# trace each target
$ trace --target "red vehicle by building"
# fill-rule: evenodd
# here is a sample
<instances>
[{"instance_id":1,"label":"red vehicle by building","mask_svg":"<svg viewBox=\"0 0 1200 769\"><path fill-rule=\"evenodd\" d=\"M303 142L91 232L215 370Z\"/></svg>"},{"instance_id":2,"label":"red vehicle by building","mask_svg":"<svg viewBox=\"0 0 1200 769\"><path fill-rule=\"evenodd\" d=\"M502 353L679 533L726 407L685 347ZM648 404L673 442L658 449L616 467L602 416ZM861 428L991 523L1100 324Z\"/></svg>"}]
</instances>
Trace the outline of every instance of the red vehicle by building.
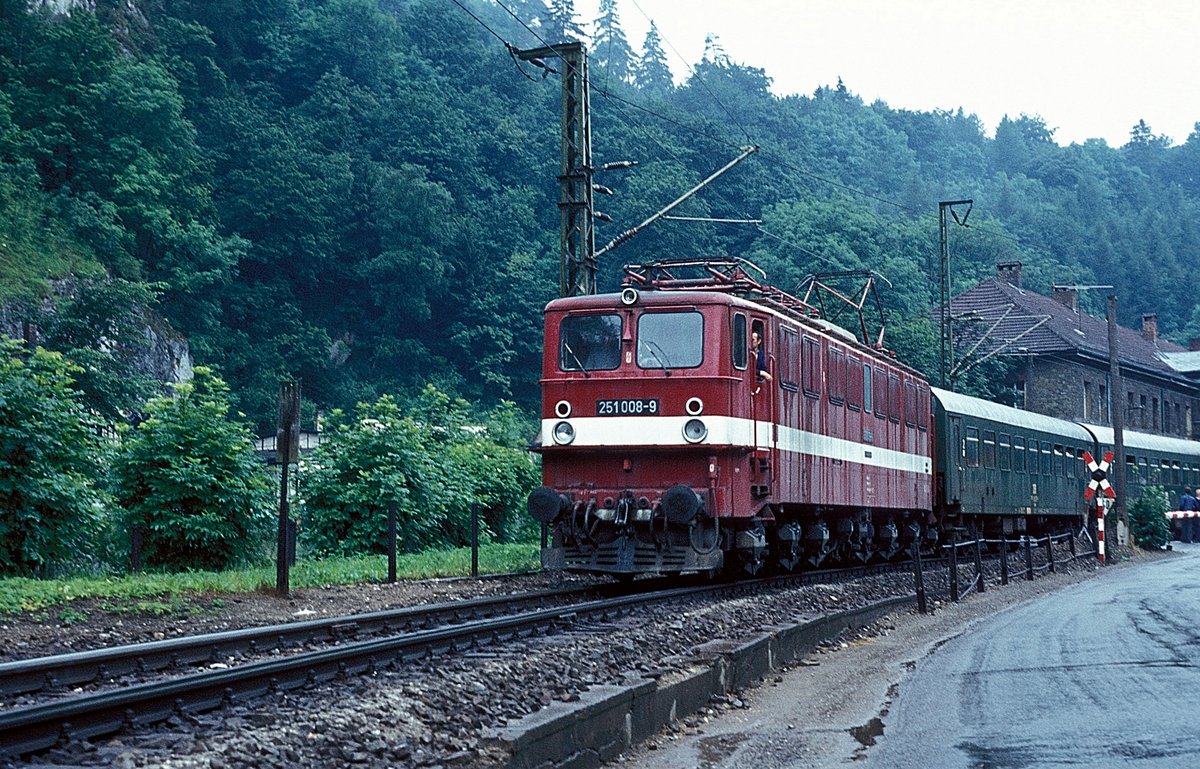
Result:
<instances>
[{"instance_id":1,"label":"red vehicle by building","mask_svg":"<svg viewBox=\"0 0 1200 769\"><path fill-rule=\"evenodd\" d=\"M814 307L751 279L741 261L671 262L629 268L621 293L558 299L546 306L541 445L544 484L529 496L529 513L551 528L552 540L541 556L545 567L627 574L740 569L756 574L767 563L788 570L830 559L851 562L890 557L920 532L921 516L932 504L932 458L929 386L919 373L819 317ZM759 376L749 340L756 331L762 340L767 377Z\"/></svg>"}]
</instances>

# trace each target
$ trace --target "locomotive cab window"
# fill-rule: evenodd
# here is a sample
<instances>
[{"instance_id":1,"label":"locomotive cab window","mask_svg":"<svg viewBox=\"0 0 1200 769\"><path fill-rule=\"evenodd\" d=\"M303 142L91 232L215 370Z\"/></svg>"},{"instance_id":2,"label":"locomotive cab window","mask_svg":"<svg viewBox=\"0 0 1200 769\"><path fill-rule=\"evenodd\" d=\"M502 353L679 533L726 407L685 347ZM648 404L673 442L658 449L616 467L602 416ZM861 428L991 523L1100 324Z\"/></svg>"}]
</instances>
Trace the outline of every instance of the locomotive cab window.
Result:
<instances>
[{"instance_id":1,"label":"locomotive cab window","mask_svg":"<svg viewBox=\"0 0 1200 769\"><path fill-rule=\"evenodd\" d=\"M748 363L748 349L747 320L746 315L736 312L733 316L732 331L732 361L735 368L739 370L746 370Z\"/></svg>"},{"instance_id":2,"label":"locomotive cab window","mask_svg":"<svg viewBox=\"0 0 1200 769\"><path fill-rule=\"evenodd\" d=\"M703 361L703 348L704 326L703 317L698 311L645 313L638 318L637 364L642 369L674 369L699 367Z\"/></svg>"},{"instance_id":3,"label":"locomotive cab window","mask_svg":"<svg viewBox=\"0 0 1200 769\"><path fill-rule=\"evenodd\" d=\"M564 371L587 371L615 370L620 364L620 354L622 330L622 320L618 314L587 314L565 316L560 325L559 368Z\"/></svg>"}]
</instances>

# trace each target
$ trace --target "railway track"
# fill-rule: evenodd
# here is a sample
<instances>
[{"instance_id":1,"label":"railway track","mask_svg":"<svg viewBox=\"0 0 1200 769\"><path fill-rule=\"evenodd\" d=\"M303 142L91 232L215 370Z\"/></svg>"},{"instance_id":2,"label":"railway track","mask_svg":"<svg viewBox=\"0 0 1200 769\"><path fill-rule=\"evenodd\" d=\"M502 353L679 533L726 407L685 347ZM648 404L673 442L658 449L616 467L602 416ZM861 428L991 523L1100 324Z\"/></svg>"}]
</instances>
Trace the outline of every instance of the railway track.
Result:
<instances>
[{"instance_id":1,"label":"railway track","mask_svg":"<svg viewBox=\"0 0 1200 769\"><path fill-rule=\"evenodd\" d=\"M887 564L726 583L647 580L636 583L637 592L630 594L631 586L619 585L557 590L500 598L486 598L243 630L0 664L0 692L43 700L0 711L0 753L16 756L40 752L61 743L112 735L128 727L146 725L248 701L261 696L390 667L400 667L429 656L477 649L518 638L553 633L585 621L608 621L640 606L708 595L727 598L769 586L839 581L905 567ZM180 676L130 684L123 688L63 694L64 686L98 688L121 676L144 676L185 666L208 666ZM277 655L232 665L225 660L248 653Z\"/></svg>"}]
</instances>

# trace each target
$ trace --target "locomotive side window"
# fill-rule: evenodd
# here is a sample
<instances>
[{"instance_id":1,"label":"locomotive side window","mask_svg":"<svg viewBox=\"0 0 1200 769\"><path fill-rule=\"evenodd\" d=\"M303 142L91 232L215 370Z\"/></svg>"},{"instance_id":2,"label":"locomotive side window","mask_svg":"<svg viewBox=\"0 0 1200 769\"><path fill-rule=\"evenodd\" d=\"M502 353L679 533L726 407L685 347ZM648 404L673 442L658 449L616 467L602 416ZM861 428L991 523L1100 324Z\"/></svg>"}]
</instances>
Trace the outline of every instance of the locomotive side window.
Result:
<instances>
[{"instance_id":1,"label":"locomotive side window","mask_svg":"<svg viewBox=\"0 0 1200 769\"><path fill-rule=\"evenodd\" d=\"M862 404L863 412L868 414L872 409L873 398L872 379L872 367L864 363L862 370L862 376L861 378L863 390Z\"/></svg>"},{"instance_id":2,"label":"locomotive side window","mask_svg":"<svg viewBox=\"0 0 1200 769\"><path fill-rule=\"evenodd\" d=\"M918 429L923 432L928 430L930 419L930 393L925 387L918 387L917 397L918 417Z\"/></svg>"},{"instance_id":3,"label":"locomotive side window","mask_svg":"<svg viewBox=\"0 0 1200 769\"><path fill-rule=\"evenodd\" d=\"M980 464L980 454L979 429L972 427L967 427L966 432L964 451L967 467L978 467Z\"/></svg>"},{"instance_id":4,"label":"locomotive side window","mask_svg":"<svg viewBox=\"0 0 1200 769\"><path fill-rule=\"evenodd\" d=\"M917 388L915 384L911 382L904 382L904 415L906 424L911 427L916 426L919 415L917 404Z\"/></svg>"},{"instance_id":5,"label":"locomotive side window","mask_svg":"<svg viewBox=\"0 0 1200 769\"><path fill-rule=\"evenodd\" d=\"M637 364L642 369L665 369L694 368L700 366L703 361L703 343L704 329L703 316L697 311L647 313L641 315L638 321Z\"/></svg>"},{"instance_id":6,"label":"locomotive side window","mask_svg":"<svg viewBox=\"0 0 1200 769\"><path fill-rule=\"evenodd\" d=\"M733 317L732 336L732 359L734 367L740 370L747 369L748 355L747 318L743 313L735 313Z\"/></svg>"},{"instance_id":7,"label":"locomotive side window","mask_svg":"<svg viewBox=\"0 0 1200 769\"><path fill-rule=\"evenodd\" d=\"M780 326L779 344L780 354L780 388L790 392L797 392L800 388L800 334L794 327Z\"/></svg>"},{"instance_id":8,"label":"locomotive side window","mask_svg":"<svg viewBox=\"0 0 1200 769\"><path fill-rule=\"evenodd\" d=\"M805 336L802 342L802 352L801 375L803 379L803 388L806 395L813 397L819 397L821 391L822 375L821 367L820 346L819 340Z\"/></svg>"},{"instance_id":9,"label":"locomotive side window","mask_svg":"<svg viewBox=\"0 0 1200 769\"><path fill-rule=\"evenodd\" d=\"M622 321L620 316L615 314L588 314L564 316L560 326L559 368L564 371L582 371L615 370L620 364L620 351L622 331Z\"/></svg>"},{"instance_id":10,"label":"locomotive side window","mask_svg":"<svg viewBox=\"0 0 1200 769\"><path fill-rule=\"evenodd\" d=\"M1026 448L1025 439L1020 437L1015 437L1012 439L1013 459L1012 466L1013 472L1025 473L1025 454Z\"/></svg>"},{"instance_id":11,"label":"locomotive side window","mask_svg":"<svg viewBox=\"0 0 1200 769\"><path fill-rule=\"evenodd\" d=\"M827 383L830 403L841 405L845 398L845 381L846 359L842 351L831 346L828 351L829 363L827 374Z\"/></svg>"},{"instance_id":12,"label":"locomotive side window","mask_svg":"<svg viewBox=\"0 0 1200 769\"><path fill-rule=\"evenodd\" d=\"M887 416L888 406L887 373L883 368L876 367L874 370L874 383L873 387L874 401L874 412L877 417L883 418Z\"/></svg>"},{"instance_id":13,"label":"locomotive side window","mask_svg":"<svg viewBox=\"0 0 1200 769\"><path fill-rule=\"evenodd\" d=\"M862 362L854 358L847 357L846 361L847 377L847 407L857 412L863 404L863 366Z\"/></svg>"},{"instance_id":14,"label":"locomotive side window","mask_svg":"<svg viewBox=\"0 0 1200 769\"><path fill-rule=\"evenodd\" d=\"M899 376L895 374L891 374L889 378L888 389L888 413L889 417L892 422L899 422L900 418L900 412L903 405L901 385Z\"/></svg>"}]
</instances>

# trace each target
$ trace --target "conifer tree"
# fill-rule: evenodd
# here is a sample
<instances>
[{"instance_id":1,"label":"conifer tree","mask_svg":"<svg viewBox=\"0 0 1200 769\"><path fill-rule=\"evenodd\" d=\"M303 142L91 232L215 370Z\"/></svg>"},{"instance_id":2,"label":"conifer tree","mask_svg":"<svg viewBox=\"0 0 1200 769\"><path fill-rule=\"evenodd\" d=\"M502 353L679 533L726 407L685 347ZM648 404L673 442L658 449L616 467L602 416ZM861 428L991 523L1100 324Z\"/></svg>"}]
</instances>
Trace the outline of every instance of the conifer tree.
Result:
<instances>
[{"instance_id":1,"label":"conifer tree","mask_svg":"<svg viewBox=\"0 0 1200 769\"><path fill-rule=\"evenodd\" d=\"M620 24L615 0L601 0L599 7L599 17L596 21L592 57L595 64L593 71L603 71L605 80L611 79L628 83L632 75L633 59L634 55L626 36Z\"/></svg>"},{"instance_id":2,"label":"conifer tree","mask_svg":"<svg viewBox=\"0 0 1200 769\"><path fill-rule=\"evenodd\" d=\"M546 12L541 21L542 33L546 42L551 44L569 41L582 41L585 37L584 32L578 21L574 4L574 0L548 0L546 7Z\"/></svg>"},{"instance_id":3,"label":"conifer tree","mask_svg":"<svg viewBox=\"0 0 1200 769\"><path fill-rule=\"evenodd\" d=\"M670 92L674 86L673 80L662 45L662 39L653 21L643 43L643 53L636 65L634 74L636 86L643 92L650 95L661 96Z\"/></svg>"}]
</instances>

